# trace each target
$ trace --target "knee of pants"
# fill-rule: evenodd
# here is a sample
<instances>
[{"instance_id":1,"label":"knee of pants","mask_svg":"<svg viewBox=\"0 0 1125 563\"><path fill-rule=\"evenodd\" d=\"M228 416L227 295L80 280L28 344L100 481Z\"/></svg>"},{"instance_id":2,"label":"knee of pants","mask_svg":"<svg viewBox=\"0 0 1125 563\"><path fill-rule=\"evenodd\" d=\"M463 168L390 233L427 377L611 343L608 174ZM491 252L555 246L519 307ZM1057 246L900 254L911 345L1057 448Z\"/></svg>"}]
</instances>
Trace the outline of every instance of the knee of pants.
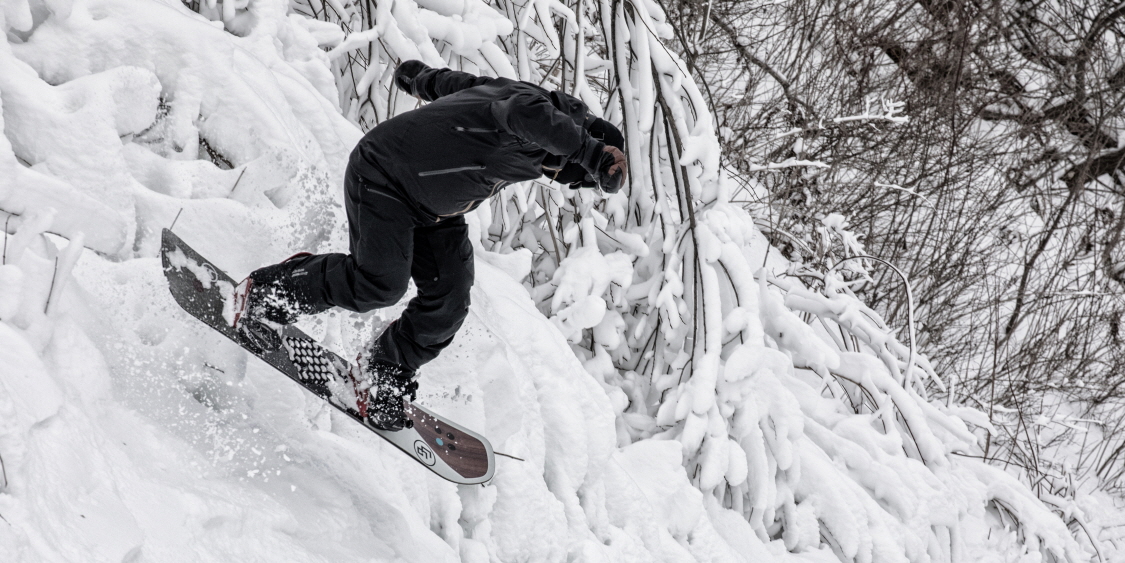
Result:
<instances>
[{"instance_id":1,"label":"knee of pants","mask_svg":"<svg viewBox=\"0 0 1125 563\"><path fill-rule=\"evenodd\" d=\"M419 304L433 311L431 318L441 319L440 323L449 326L454 333L467 315L470 303L470 296L473 280L471 275L453 278L445 278L436 283L419 283ZM453 334L442 334L439 339L443 339Z\"/></svg>"},{"instance_id":2,"label":"knee of pants","mask_svg":"<svg viewBox=\"0 0 1125 563\"><path fill-rule=\"evenodd\" d=\"M467 315L471 301L470 292L471 294L471 283L463 287L459 287L448 295L448 307L451 317L463 320Z\"/></svg>"},{"instance_id":3,"label":"knee of pants","mask_svg":"<svg viewBox=\"0 0 1125 563\"><path fill-rule=\"evenodd\" d=\"M443 317L454 319L462 317L467 313L470 303L470 296L471 284L458 284L456 285L419 287L419 298L430 307Z\"/></svg>"},{"instance_id":4,"label":"knee of pants","mask_svg":"<svg viewBox=\"0 0 1125 563\"><path fill-rule=\"evenodd\" d=\"M469 305L469 299L467 293L463 296L447 295L443 300L440 308L435 314L424 321L419 321L419 326L427 327L425 334L416 334L418 343L427 347L445 347L460 329L468 315Z\"/></svg>"},{"instance_id":5,"label":"knee of pants","mask_svg":"<svg viewBox=\"0 0 1125 563\"><path fill-rule=\"evenodd\" d=\"M452 311L460 311L466 315L471 301L471 291L474 281L474 275L473 266L470 261L466 266L465 271L450 282L446 289L446 299L448 303L448 308Z\"/></svg>"},{"instance_id":6,"label":"knee of pants","mask_svg":"<svg viewBox=\"0 0 1125 563\"><path fill-rule=\"evenodd\" d=\"M355 279L354 290L358 312L365 312L380 308L384 308L398 303L408 290L409 276L390 274L377 275L357 269Z\"/></svg>"}]
</instances>

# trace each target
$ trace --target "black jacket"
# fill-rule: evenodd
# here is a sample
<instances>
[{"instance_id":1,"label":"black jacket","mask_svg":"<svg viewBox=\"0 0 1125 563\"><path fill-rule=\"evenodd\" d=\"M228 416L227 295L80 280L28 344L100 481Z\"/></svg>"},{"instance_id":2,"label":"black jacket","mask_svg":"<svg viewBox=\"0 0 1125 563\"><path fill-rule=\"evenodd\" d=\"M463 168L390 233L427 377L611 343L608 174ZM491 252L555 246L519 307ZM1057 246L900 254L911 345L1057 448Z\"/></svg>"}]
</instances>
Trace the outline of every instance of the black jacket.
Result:
<instances>
[{"instance_id":1,"label":"black jacket","mask_svg":"<svg viewBox=\"0 0 1125 563\"><path fill-rule=\"evenodd\" d=\"M583 102L562 92L552 92L529 83L502 78L482 77L454 70L427 68L413 78L413 89L418 96L431 103L381 123L366 134L352 151L350 165L358 174L374 184L388 188L432 220L468 212L507 184L542 177L544 160L557 167L565 161L580 163L593 172L605 147L582 127L588 109Z\"/></svg>"}]
</instances>

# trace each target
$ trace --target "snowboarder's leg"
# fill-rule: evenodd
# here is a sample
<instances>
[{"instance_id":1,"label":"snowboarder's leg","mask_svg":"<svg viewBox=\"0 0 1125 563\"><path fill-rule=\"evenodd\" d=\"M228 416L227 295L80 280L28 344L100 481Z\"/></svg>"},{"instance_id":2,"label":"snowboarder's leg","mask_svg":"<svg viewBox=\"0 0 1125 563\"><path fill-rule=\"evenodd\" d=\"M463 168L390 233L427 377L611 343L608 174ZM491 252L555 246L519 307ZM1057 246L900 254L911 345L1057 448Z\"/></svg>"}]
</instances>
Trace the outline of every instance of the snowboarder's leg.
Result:
<instances>
[{"instance_id":1,"label":"snowboarder's leg","mask_svg":"<svg viewBox=\"0 0 1125 563\"><path fill-rule=\"evenodd\" d=\"M455 217L430 226L416 228L414 232L414 248L411 273L419 292L409 303L405 311L378 339L373 349L378 359L416 371L422 365L436 357L451 342L467 315L474 276L472 246L468 239L467 226L463 217Z\"/></svg>"},{"instance_id":2,"label":"snowboarder's leg","mask_svg":"<svg viewBox=\"0 0 1125 563\"><path fill-rule=\"evenodd\" d=\"M349 224L350 254L324 254L307 258L301 267L308 272L307 278L297 281L308 289L314 300L313 307L320 312L334 306L357 312L365 312L396 304L407 291L416 222L413 211L404 203L388 193L386 189L359 178L349 168L345 178L346 208Z\"/></svg>"},{"instance_id":3,"label":"snowboarder's leg","mask_svg":"<svg viewBox=\"0 0 1125 563\"><path fill-rule=\"evenodd\" d=\"M351 254L334 253L298 256L279 264L257 270L250 275L250 280L257 284L256 290L252 284L248 307L252 309L256 297L284 295L284 314L265 318L283 324L294 322L298 314L318 313L335 306L357 312L363 312L396 304L407 290L416 221L412 210L399 200L360 178L349 170L345 177L346 209L349 221ZM274 303L279 300L272 296L268 301Z\"/></svg>"}]
</instances>

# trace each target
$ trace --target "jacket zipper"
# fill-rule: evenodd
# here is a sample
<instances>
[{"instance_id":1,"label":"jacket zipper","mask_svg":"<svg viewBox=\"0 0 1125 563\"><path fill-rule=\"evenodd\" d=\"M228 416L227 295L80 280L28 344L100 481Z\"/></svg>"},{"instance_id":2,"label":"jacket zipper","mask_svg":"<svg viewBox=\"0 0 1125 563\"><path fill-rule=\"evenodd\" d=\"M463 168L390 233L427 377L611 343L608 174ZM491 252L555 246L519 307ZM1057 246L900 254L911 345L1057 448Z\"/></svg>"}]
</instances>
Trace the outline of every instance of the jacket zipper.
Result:
<instances>
[{"instance_id":1,"label":"jacket zipper","mask_svg":"<svg viewBox=\"0 0 1125 563\"><path fill-rule=\"evenodd\" d=\"M458 132L477 133L501 133L501 130L497 129L479 128L472 128L460 126L455 126L450 129ZM525 140L515 135L511 135L515 142L521 146L527 144Z\"/></svg>"},{"instance_id":2,"label":"jacket zipper","mask_svg":"<svg viewBox=\"0 0 1125 563\"><path fill-rule=\"evenodd\" d=\"M398 198L392 195L383 192L371 187L364 187L367 192L382 196L393 200L401 204L404 203Z\"/></svg>"},{"instance_id":3,"label":"jacket zipper","mask_svg":"<svg viewBox=\"0 0 1125 563\"><path fill-rule=\"evenodd\" d=\"M417 176L423 177L447 174L466 171L483 170L487 168L482 165L472 165L470 166L465 166L453 168L419 172Z\"/></svg>"}]
</instances>

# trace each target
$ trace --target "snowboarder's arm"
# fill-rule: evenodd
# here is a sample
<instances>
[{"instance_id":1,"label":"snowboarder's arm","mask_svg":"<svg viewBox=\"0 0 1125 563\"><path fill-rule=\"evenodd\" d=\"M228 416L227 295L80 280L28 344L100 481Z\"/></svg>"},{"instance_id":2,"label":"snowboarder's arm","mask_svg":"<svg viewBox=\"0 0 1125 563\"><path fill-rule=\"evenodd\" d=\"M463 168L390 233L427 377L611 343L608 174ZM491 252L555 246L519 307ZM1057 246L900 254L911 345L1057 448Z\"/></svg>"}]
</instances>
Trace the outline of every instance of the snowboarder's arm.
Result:
<instances>
[{"instance_id":1,"label":"snowboarder's arm","mask_svg":"<svg viewBox=\"0 0 1125 563\"><path fill-rule=\"evenodd\" d=\"M499 125L509 133L527 141L534 143L550 153L566 157L570 161L578 163L592 173L597 173L604 144L593 138L569 116L555 108L547 97L528 92L519 94L503 100L493 102L491 109L494 117Z\"/></svg>"},{"instance_id":2,"label":"snowboarder's arm","mask_svg":"<svg viewBox=\"0 0 1125 563\"><path fill-rule=\"evenodd\" d=\"M441 97L465 89L489 83L496 79L488 77L479 76L446 68L436 69L429 67L420 61L410 60L402 63L395 69L395 82L403 90L426 101L433 101Z\"/></svg>"}]
</instances>

